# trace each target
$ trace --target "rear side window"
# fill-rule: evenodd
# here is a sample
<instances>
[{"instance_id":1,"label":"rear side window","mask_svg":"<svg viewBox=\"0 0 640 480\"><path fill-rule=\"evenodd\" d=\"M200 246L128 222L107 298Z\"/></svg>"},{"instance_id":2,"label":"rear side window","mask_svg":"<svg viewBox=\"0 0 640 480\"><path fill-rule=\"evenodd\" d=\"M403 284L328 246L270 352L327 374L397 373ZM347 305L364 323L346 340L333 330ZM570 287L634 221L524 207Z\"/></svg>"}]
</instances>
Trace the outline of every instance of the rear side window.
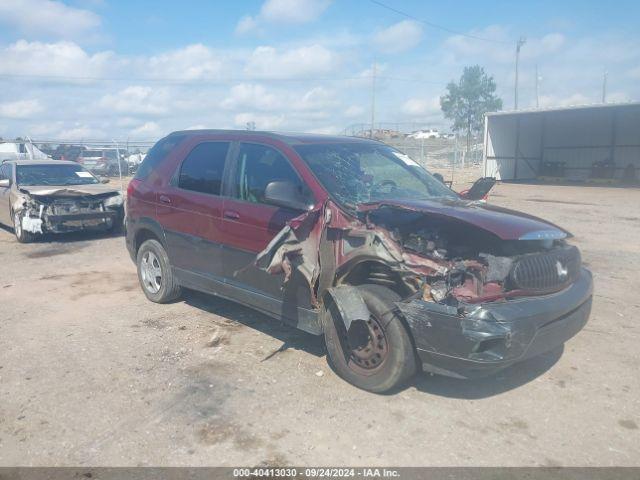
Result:
<instances>
[{"instance_id":1,"label":"rear side window","mask_svg":"<svg viewBox=\"0 0 640 480\"><path fill-rule=\"evenodd\" d=\"M145 179L151 172L155 168L166 158L167 154L180 144L185 137L185 135L171 135L160 140L149 150L144 160L139 166L134 178L140 180Z\"/></svg>"},{"instance_id":2,"label":"rear side window","mask_svg":"<svg viewBox=\"0 0 640 480\"><path fill-rule=\"evenodd\" d=\"M229 142L208 142L197 145L187 156L182 163L178 180L178 186L184 189L209 194L220 195L221 191L224 168L229 146Z\"/></svg>"}]
</instances>

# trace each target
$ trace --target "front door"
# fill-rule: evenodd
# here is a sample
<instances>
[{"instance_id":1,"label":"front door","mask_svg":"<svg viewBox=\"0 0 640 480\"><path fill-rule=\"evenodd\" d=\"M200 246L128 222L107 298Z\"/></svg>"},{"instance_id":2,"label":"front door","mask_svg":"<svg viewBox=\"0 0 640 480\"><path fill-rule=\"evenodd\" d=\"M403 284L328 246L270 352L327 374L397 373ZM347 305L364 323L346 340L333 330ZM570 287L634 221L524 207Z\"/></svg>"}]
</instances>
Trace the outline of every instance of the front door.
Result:
<instances>
[{"instance_id":1,"label":"front door","mask_svg":"<svg viewBox=\"0 0 640 480\"><path fill-rule=\"evenodd\" d=\"M267 302L271 299L281 303L286 293L283 289L283 275L271 275L254 266L256 255L263 250L288 221L302 213L301 211L271 205L264 202L264 192L268 183L278 180L285 180L296 184L302 192L308 192L306 186L284 155L271 146L251 143L240 143L231 178L231 196L225 199L222 218L224 270L227 283L264 297ZM300 295L304 298L298 298L298 294L294 293L296 305L303 308L310 308L309 294L302 289Z\"/></svg>"}]
</instances>

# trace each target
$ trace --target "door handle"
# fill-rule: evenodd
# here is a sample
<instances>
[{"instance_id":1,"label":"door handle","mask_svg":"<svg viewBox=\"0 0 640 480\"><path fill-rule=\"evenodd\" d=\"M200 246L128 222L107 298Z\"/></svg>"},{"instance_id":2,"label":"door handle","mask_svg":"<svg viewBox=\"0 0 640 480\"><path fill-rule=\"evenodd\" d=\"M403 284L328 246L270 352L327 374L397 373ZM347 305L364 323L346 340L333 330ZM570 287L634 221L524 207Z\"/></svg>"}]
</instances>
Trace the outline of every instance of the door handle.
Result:
<instances>
[{"instance_id":1,"label":"door handle","mask_svg":"<svg viewBox=\"0 0 640 480\"><path fill-rule=\"evenodd\" d=\"M160 203L171 204L171 198L165 195L160 195L159 198Z\"/></svg>"},{"instance_id":2,"label":"door handle","mask_svg":"<svg viewBox=\"0 0 640 480\"><path fill-rule=\"evenodd\" d=\"M234 220L238 220L240 219L240 215L238 212L229 210L225 210L223 214L224 218Z\"/></svg>"}]
</instances>

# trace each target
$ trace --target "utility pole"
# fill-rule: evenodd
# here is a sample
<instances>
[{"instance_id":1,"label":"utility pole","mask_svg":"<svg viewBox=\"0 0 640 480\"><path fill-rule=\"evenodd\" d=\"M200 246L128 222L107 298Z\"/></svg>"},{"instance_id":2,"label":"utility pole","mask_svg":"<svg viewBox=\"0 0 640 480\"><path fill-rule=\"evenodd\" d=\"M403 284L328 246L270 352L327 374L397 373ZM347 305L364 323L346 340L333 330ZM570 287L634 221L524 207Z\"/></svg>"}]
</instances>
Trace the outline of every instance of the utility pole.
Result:
<instances>
[{"instance_id":1,"label":"utility pole","mask_svg":"<svg viewBox=\"0 0 640 480\"><path fill-rule=\"evenodd\" d=\"M536 62L535 69L535 88L536 104L536 108L539 109L539 82L540 78L538 72L538 66Z\"/></svg>"},{"instance_id":2,"label":"utility pole","mask_svg":"<svg viewBox=\"0 0 640 480\"><path fill-rule=\"evenodd\" d=\"M375 110L375 100L376 78L376 62L374 57L372 69L372 81L371 104L371 119L370 134L370 138L373 138L374 134Z\"/></svg>"},{"instance_id":3,"label":"utility pole","mask_svg":"<svg viewBox=\"0 0 640 480\"><path fill-rule=\"evenodd\" d=\"M608 72L605 70L603 75L602 94L602 103L606 103L607 83Z\"/></svg>"},{"instance_id":4,"label":"utility pole","mask_svg":"<svg viewBox=\"0 0 640 480\"><path fill-rule=\"evenodd\" d=\"M514 110L518 110L518 94L519 72L519 59L521 47L526 43L526 37L520 37L517 42L516 47L516 52L515 75L515 81L514 104Z\"/></svg>"}]
</instances>

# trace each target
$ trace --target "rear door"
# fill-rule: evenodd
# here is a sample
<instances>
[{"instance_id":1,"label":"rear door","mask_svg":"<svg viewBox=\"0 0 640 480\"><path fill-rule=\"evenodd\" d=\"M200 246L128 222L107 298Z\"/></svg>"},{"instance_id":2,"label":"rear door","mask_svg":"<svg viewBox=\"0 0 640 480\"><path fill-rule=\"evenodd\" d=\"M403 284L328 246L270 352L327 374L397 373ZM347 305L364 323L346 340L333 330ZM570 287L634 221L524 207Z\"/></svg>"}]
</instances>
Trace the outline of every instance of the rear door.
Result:
<instances>
[{"instance_id":1,"label":"rear door","mask_svg":"<svg viewBox=\"0 0 640 480\"><path fill-rule=\"evenodd\" d=\"M226 198L224 203L222 223L224 270L226 281L231 285L263 295L279 301L283 300L282 275L271 275L257 268L253 264L257 253L263 250L288 221L302 213L301 211L276 206L265 203L264 194L266 184L278 180L286 180L296 184L310 199L312 195L285 155L272 146L262 144L242 142L239 146L229 177L230 196ZM306 298L297 303L301 306L309 306Z\"/></svg>"},{"instance_id":2,"label":"rear door","mask_svg":"<svg viewBox=\"0 0 640 480\"><path fill-rule=\"evenodd\" d=\"M222 269L220 255L221 229L221 217L223 204L222 189L222 182L231 144L227 141L201 141L193 144L177 167L171 179L166 185L159 188L157 199L157 217L164 230L170 261L180 279L188 286L205 288L213 280L222 281Z\"/></svg>"}]
</instances>

